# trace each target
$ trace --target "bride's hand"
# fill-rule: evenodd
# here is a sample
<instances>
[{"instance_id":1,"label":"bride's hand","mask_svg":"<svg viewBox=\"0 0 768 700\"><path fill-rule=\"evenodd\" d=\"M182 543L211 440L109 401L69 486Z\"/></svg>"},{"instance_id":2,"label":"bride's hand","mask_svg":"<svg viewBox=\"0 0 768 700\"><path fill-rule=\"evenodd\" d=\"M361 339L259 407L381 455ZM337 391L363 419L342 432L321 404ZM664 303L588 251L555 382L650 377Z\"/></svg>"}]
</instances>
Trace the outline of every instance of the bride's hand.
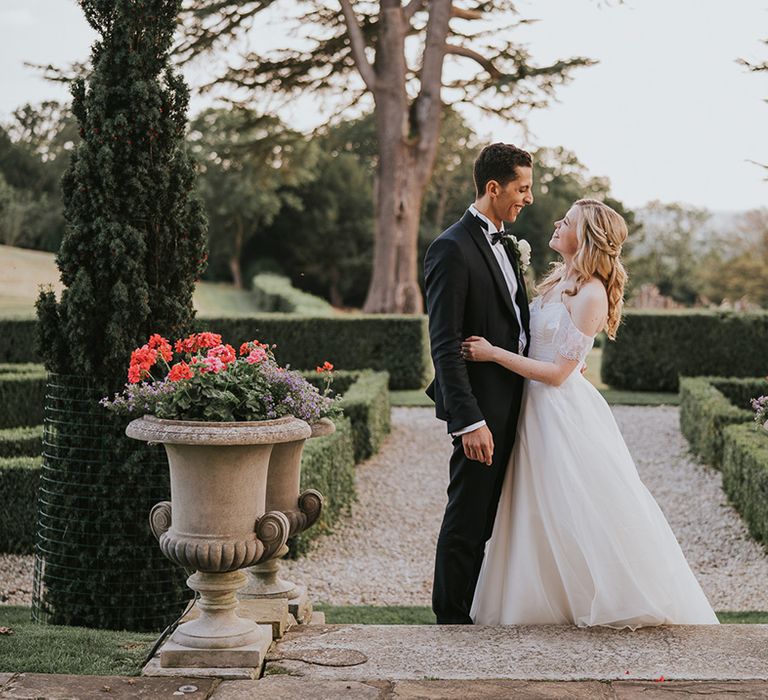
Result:
<instances>
[{"instance_id":1,"label":"bride's hand","mask_svg":"<svg viewBox=\"0 0 768 700\"><path fill-rule=\"evenodd\" d=\"M466 360L478 362L493 361L493 353L495 346L491 345L486 339L478 336L470 336L461 344L461 357Z\"/></svg>"}]
</instances>

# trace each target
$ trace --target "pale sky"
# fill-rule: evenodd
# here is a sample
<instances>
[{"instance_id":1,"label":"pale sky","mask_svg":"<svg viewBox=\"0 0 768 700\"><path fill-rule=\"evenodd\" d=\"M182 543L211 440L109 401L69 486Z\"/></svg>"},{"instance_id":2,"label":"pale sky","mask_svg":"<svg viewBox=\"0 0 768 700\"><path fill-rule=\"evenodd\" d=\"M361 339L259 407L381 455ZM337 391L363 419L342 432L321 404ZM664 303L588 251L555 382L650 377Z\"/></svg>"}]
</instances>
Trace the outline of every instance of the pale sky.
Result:
<instances>
[{"instance_id":1,"label":"pale sky","mask_svg":"<svg viewBox=\"0 0 768 700\"><path fill-rule=\"evenodd\" d=\"M735 61L741 57L757 62L768 60L768 46L760 42L768 37L768 0L638 0L619 3L606 0L519 0L517 5L522 17L540 19L540 23L518 30L515 36L528 45L535 61L545 62L580 54L600 61L600 65L575 71L573 83L557 91L559 102L529 115L527 139L513 123L470 110L464 113L483 139L511 141L530 149L540 146L563 146L575 152L593 175L609 177L614 196L637 208L653 199L685 202L719 211L768 206L768 172L749 161L768 162L768 73L749 73ZM0 119L6 120L14 108L25 102L67 98L66 88L43 80L23 65L24 61L62 65L87 58L93 35L74 0L0 0ZM255 44L283 45L279 20L250 39ZM313 111L304 109L283 115L297 128L309 128ZM296 4L283 0L276 7L288 10ZM195 97L193 111L206 103Z\"/></svg>"}]
</instances>

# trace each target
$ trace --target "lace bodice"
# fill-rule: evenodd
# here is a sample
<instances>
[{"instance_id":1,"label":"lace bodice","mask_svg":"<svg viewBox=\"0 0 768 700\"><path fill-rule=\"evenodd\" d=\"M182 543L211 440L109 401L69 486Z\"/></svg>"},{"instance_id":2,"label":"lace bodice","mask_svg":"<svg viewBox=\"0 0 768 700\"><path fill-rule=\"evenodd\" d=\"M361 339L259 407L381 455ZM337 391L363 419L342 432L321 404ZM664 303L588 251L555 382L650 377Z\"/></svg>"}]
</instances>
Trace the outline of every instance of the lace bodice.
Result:
<instances>
[{"instance_id":1,"label":"lace bodice","mask_svg":"<svg viewBox=\"0 0 768 700\"><path fill-rule=\"evenodd\" d=\"M594 338L583 333L577 328L573 322L566 306L560 301L547 303L542 305L541 297L536 297L530 304L530 321L531 341L529 357L538 360L552 362L558 354L568 359L583 361L586 356L593 346Z\"/></svg>"}]
</instances>

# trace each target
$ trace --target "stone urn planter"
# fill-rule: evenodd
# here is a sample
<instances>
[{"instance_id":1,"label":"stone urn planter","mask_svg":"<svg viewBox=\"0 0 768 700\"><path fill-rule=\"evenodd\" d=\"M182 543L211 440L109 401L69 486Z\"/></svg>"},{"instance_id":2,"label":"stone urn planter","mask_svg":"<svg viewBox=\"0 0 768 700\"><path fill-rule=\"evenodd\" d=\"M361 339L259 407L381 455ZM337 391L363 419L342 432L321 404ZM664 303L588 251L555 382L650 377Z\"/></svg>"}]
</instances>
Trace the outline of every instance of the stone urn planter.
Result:
<instances>
[{"instance_id":1,"label":"stone urn planter","mask_svg":"<svg viewBox=\"0 0 768 700\"><path fill-rule=\"evenodd\" d=\"M275 445L270 456L266 490L266 510L282 512L287 518L290 526L289 537L293 537L311 527L320 518L323 502L322 494L312 488L300 493L301 461L305 441L302 439ZM303 593L296 585L279 577L279 559L288 554L288 547L283 545L273 558L247 568L248 583L238 594L241 599L297 598ZM330 419L324 418L311 425L311 438L332 435L335 431L335 425Z\"/></svg>"},{"instance_id":2,"label":"stone urn planter","mask_svg":"<svg viewBox=\"0 0 768 700\"><path fill-rule=\"evenodd\" d=\"M292 417L252 422L209 422L166 420L145 416L130 422L125 431L129 437L152 443L162 443L167 453L170 471L171 501L158 503L151 511L150 524L164 555L192 573L186 582L198 595L199 616L179 626L161 652L160 664L164 667L255 667L261 664L272 637L270 630L237 615L237 591L247 583L242 569L269 560L282 550L291 532L291 518L273 505L279 501L268 495L268 480L273 452L282 452L288 446L300 447L312 432L308 424Z\"/></svg>"}]
</instances>

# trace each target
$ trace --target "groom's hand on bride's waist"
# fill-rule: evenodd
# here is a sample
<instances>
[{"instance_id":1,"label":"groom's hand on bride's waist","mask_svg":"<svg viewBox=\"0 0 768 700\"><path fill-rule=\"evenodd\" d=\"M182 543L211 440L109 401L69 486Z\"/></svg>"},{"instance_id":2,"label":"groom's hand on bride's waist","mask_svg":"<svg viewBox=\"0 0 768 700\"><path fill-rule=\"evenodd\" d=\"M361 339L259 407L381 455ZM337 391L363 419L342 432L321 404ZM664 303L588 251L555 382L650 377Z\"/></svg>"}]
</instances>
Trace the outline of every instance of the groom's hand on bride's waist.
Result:
<instances>
[{"instance_id":1,"label":"groom's hand on bride's waist","mask_svg":"<svg viewBox=\"0 0 768 700\"><path fill-rule=\"evenodd\" d=\"M493 437L491 432L488 427L485 425L475 430L461 435L463 447L466 457L470 460L477 461L490 466L492 462L494 448Z\"/></svg>"}]
</instances>

